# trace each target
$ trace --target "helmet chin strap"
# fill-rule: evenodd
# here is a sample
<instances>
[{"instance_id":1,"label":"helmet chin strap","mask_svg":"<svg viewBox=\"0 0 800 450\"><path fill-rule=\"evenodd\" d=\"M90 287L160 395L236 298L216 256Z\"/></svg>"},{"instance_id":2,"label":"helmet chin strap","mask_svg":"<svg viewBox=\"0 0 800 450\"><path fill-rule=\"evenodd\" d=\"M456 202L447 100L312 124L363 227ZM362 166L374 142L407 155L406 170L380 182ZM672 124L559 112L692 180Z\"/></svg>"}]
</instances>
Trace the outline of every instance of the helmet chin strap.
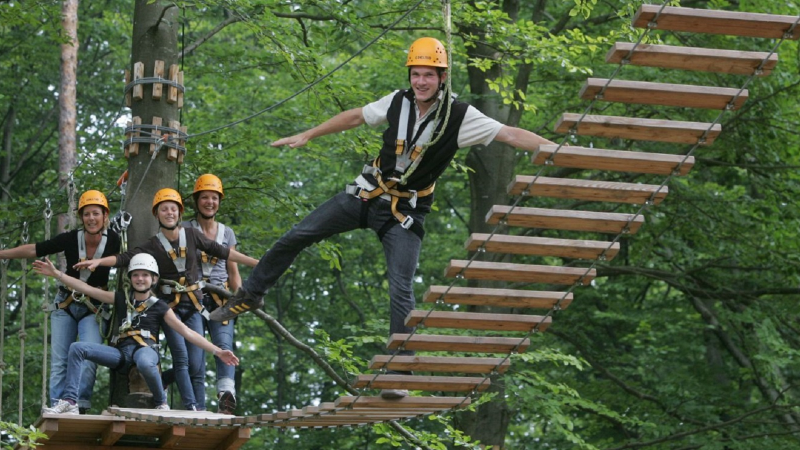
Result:
<instances>
[{"instance_id":1,"label":"helmet chin strap","mask_svg":"<svg viewBox=\"0 0 800 450\"><path fill-rule=\"evenodd\" d=\"M139 293L147 293L151 291L151 288L149 288L141 290L137 289L134 287L133 286L133 291Z\"/></svg>"},{"instance_id":2,"label":"helmet chin strap","mask_svg":"<svg viewBox=\"0 0 800 450\"><path fill-rule=\"evenodd\" d=\"M213 219L216 215L216 213L209 216L206 215L201 212L198 212L198 215L202 217L204 219L208 220Z\"/></svg>"},{"instance_id":3,"label":"helmet chin strap","mask_svg":"<svg viewBox=\"0 0 800 450\"><path fill-rule=\"evenodd\" d=\"M159 225L160 227L171 231L172 230L176 229L179 225L179 220L174 226L170 227L169 227L165 225L159 220Z\"/></svg>"},{"instance_id":4,"label":"helmet chin strap","mask_svg":"<svg viewBox=\"0 0 800 450\"><path fill-rule=\"evenodd\" d=\"M100 235L104 232L103 231L101 228L98 232L93 232L89 231L84 225L84 231L86 234L93 235Z\"/></svg>"}]
</instances>

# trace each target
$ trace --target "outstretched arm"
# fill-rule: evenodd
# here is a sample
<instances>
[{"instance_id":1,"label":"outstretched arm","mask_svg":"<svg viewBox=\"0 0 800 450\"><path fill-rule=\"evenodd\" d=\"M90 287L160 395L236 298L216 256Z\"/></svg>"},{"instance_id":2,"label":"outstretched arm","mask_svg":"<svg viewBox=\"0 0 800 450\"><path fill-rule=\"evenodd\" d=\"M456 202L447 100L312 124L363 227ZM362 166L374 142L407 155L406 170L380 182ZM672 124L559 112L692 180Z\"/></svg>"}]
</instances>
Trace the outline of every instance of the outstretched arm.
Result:
<instances>
[{"instance_id":1,"label":"outstretched arm","mask_svg":"<svg viewBox=\"0 0 800 450\"><path fill-rule=\"evenodd\" d=\"M331 118L321 124L302 133L292 136L279 139L271 144L275 147L287 145L291 148L296 148L304 146L309 141L317 137L347 130L354 128L365 123L362 113L362 108L359 107L342 112Z\"/></svg>"},{"instance_id":2,"label":"outstretched arm","mask_svg":"<svg viewBox=\"0 0 800 450\"><path fill-rule=\"evenodd\" d=\"M551 144L555 145L555 143L544 138L530 131L515 127L503 126L495 138L495 140L523 150L533 151L538 150L539 146L543 144Z\"/></svg>"},{"instance_id":3,"label":"outstretched arm","mask_svg":"<svg viewBox=\"0 0 800 450\"><path fill-rule=\"evenodd\" d=\"M98 259L93 259L80 262L77 263L72 267L77 270L86 269L93 271L99 266L109 267L113 267L116 263L117 260L115 255L111 255Z\"/></svg>"},{"instance_id":4,"label":"outstretched arm","mask_svg":"<svg viewBox=\"0 0 800 450\"><path fill-rule=\"evenodd\" d=\"M184 323L180 321L170 308L164 317L166 324L179 333L189 342L207 351L217 357L227 365L239 365L239 360L233 352L229 350L223 350L210 342L193 330L187 327Z\"/></svg>"},{"instance_id":5,"label":"outstretched arm","mask_svg":"<svg viewBox=\"0 0 800 450\"><path fill-rule=\"evenodd\" d=\"M5 259L15 259L28 258L26 259L36 258L36 244L26 244L13 248L0 250L0 260Z\"/></svg>"},{"instance_id":6,"label":"outstretched arm","mask_svg":"<svg viewBox=\"0 0 800 450\"><path fill-rule=\"evenodd\" d=\"M44 258L40 260L33 261L33 267L36 272L42 275L58 279L62 283L69 288L105 303L114 304L114 292L107 291L91 286L84 282L68 275L58 270L48 258Z\"/></svg>"},{"instance_id":7,"label":"outstretched arm","mask_svg":"<svg viewBox=\"0 0 800 450\"><path fill-rule=\"evenodd\" d=\"M246 265L250 267L254 267L258 264L258 260L239 252L233 248L230 248L230 252L227 260L236 263L240 263Z\"/></svg>"},{"instance_id":8,"label":"outstretched arm","mask_svg":"<svg viewBox=\"0 0 800 450\"><path fill-rule=\"evenodd\" d=\"M226 268L228 276L228 281L229 287L231 292L236 292L241 285L242 285L242 281L238 266L237 264L232 261L226 260ZM236 246L230 246L231 250L235 250Z\"/></svg>"}]
</instances>

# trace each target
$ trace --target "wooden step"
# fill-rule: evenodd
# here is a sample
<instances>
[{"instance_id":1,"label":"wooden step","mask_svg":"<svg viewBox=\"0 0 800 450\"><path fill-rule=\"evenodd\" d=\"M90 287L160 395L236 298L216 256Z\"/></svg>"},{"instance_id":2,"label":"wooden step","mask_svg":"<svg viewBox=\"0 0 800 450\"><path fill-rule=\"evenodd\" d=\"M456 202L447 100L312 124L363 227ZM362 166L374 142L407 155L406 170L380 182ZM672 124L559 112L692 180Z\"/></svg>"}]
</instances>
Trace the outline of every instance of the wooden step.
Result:
<instances>
[{"instance_id":1,"label":"wooden step","mask_svg":"<svg viewBox=\"0 0 800 450\"><path fill-rule=\"evenodd\" d=\"M593 260L598 259L611 260L618 254L620 246L618 242L613 243L605 241L561 239L532 236L493 235L480 233L473 233L465 243L465 248L469 251L477 251L481 248L488 252L497 253L543 256L551 256L574 259L586 259Z\"/></svg>"},{"instance_id":2,"label":"wooden step","mask_svg":"<svg viewBox=\"0 0 800 450\"><path fill-rule=\"evenodd\" d=\"M544 316L513 314L503 314L443 311L411 310L405 320L405 324L410 327L415 327L423 324L427 328L444 328L501 331L512 331L529 332L535 328L541 331L546 330L552 322L552 316Z\"/></svg>"},{"instance_id":3,"label":"wooden step","mask_svg":"<svg viewBox=\"0 0 800 450\"><path fill-rule=\"evenodd\" d=\"M652 67L745 75L752 75L762 62L766 60L761 72L756 75L763 76L769 75L778 63L778 55L765 52L756 52L659 45L639 44L629 59L631 64ZM606 62L617 64L627 57L635 45L631 43L617 42L606 55Z\"/></svg>"},{"instance_id":4,"label":"wooden step","mask_svg":"<svg viewBox=\"0 0 800 450\"><path fill-rule=\"evenodd\" d=\"M510 360L506 358L472 357L444 357L422 356L392 355L374 355L369 364L369 369L376 370L383 369L401 371L446 372L469 373L490 373L495 370L499 373L504 373L510 366Z\"/></svg>"},{"instance_id":5,"label":"wooden step","mask_svg":"<svg viewBox=\"0 0 800 450\"><path fill-rule=\"evenodd\" d=\"M400 389L430 391L463 392L475 390L482 391L487 390L492 381L486 377L444 377L428 376L406 375L376 375L362 374L357 376L352 386L356 388L364 388L368 386L372 389Z\"/></svg>"},{"instance_id":6,"label":"wooden step","mask_svg":"<svg viewBox=\"0 0 800 450\"><path fill-rule=\"evenodd\" d=\"M430 286L423 297L423 302L434 303L440 299L447 304L454 304L516 308L527 308L550 309L560 301L559 308L566 309L573 300L573 294L554 291L537 291L502 289L464 287Z\"/></svg>"},{"instance_id":7,"label":"wooden step","mask_svg":"<svg viewBox=\"0 0 800 450\"><path fill-rule=\"evenodd\" d=\"M464 408L470 405L471 401L470 397L427 397L410 396L398 399L392 399L388 400L380 397L352 396L341 396L334 403L336 407L340 408L344 407L356 409L362 409L366 410L371 409L375 411L383 409L395 410L400 409L414 409L423 408L428 409L432 408L439 409Z\"/></svg>"},{"instance_id":8,"label":"wooden step","mask_svg":"<svg viewBox=\"0 0 800 450\"><path fill-rule=\"evenodd\" d=\"M496 353L507 354L513 351L524 352L530 344L530 339L498 337L460 336L438 335L428 335L416 333L409 339L409 334L394 333L390 336L387 345L387 349L392 350L398 349L404 344L405 350L424 351L431 351L483 353Z\"/></svg>"},{"instance_id":9,"label":"wooden step","mask_svg":"<svg viewBox=\"0 0 800 450\"><path fill-rule=\"evenodd\" d=\"M654 29L686 32L767 38L781 38L797 20L797 16L776 15L746 12L726 11L673 7L665 7L662 11L660 5L651 5L645 4L640 7L632 21L634 27L647 28L649 23L658 15L657 23ZM800 37L800 27L795 27L789 39L796 40Z\"/></svg>"},{"instance_id":10,"label":"wooden step","mask_svg":"<svg viewBox=\"0 0 800 450\"><path fill-rule=\"evenodd\" d=\"M644 222L644 217L640 215L629 214L585 211L560 210L539 208L517 207L512 210L511 206L503 205L493 205L486 215L486 224L496 225L503 219L509 226L518 226L530 228L569 230L617 234L625 232L635 234Z\"/></svg>"},{"instance_id":11,"label":"wooden step","mask_svg":"<svg viewBox=\"0 0 800 450\"><path fill-rule=\"evenodd\" d=\"M570 285L577 284L585 285L591 282L596 276L596 269L590 269L541 265L517 264L480 261L451 260L444 272L444 276L452 278L460 274L467 279L472 279L532 283L546 283Z\"/></svg>"},{"instance_id":12,"label":"wooden step","mask_svg":"<svg viewBox=\"0 0 800 450\"><path fill-rule=\"evenodd\" d=\"M668 194L668 187L658 185L592 180L521 175L517 175L507 188L507 192L511 195L520 195L535 196L555 198L562 198L592 201L635 204L643 204L649 200L658 205Z\"/></svg>"},{"instance_id":13,"label":"wooden step","mask_svg":"<svg viewBox=\"0 0 800 450\"><path fill-rule=\"evenodd\" d=\"M587 100L597 100L633 104L643 104L680 107L714 109L722 110L732 103L732 109L738 109L744 104L748 97L750 91L730 88L660 83L637 81L613 80L594 78L587 79L580 92L580 98ZM604 91L601 97L597 98L600 91Z\"/></svg>"},{"instance_id":14,"label":"wooden step","mask_svg":"<svg viewBox=\"0 0 800 450\"><path fill-rule=\"evenodd\" d=\"M680 164L677 175L686 175L694 165L695 160L693 156L662 154L568 146L562 147L556 152L558 145L541 145L531 158L534 164L545 165L550 158L553 166L596 170L600 170L667 175L673 175Z\"/></svg>"},{"instance_id":15,"label":"wooden step","mask_svg":"<svg viewBox=\"0 0 800 450\"><path fill-rule=\"evenodd\" d=\"M591 115L584 116L574 113L564 113L556 124L555 131L559 133L568 133L574 127L576 134L614 138L666 142L686 144L696 144L705 133L705 140L704 145L711 145L716 138L721 132L721 124L707 123L635 118L613 116Z\"/></svg>"}]
</instances>

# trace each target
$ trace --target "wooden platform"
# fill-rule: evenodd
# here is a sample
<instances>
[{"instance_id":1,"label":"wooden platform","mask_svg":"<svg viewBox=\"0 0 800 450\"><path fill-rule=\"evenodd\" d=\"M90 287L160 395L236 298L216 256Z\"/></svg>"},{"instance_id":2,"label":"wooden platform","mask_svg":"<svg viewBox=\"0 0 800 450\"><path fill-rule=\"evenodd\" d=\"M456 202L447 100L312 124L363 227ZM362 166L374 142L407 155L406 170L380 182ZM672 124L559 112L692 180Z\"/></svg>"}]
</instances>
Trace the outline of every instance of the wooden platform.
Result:
<instances>
[{"instance_id":1,"label":"wooden platform","mask_svg":"<svg viewBox=\"0 0 800 450\"><path fill-rule=\"evenodd\" d=\"M750 91L731 88L661 83L638 81L613 80L594 78L588 78L581 89L579 95L582 99L633 104L643 104L678 107L713 109L726 109L730 103L732 109L738 109L746 102Z\"/></svg>"},{"instance_id":2,"label":"wooden platform","mask_svg":"<svg viewBox=\"0 0 800 450\"><path fill-rule=\"evenodd\" d=\"M574 129L576 134L613 138L665 142L684 144L696 144L705 134L705 141L702 145L711 145L716 138L721 132L721 125L709 123L623 117L616 116L590 115L583 116L575 113L564 113L555 125L554 131L565 134Z\"/></svg>"},{"instance_id":3,"label":"wooden platform","mask_svg":"<svg viewBox=\"0 0 800 450\"><path fill-rule=\"evenodd\" d=\"M765 52L756 52L659 45L640 44L629 58L630 64L643 66L687 70L744 75L752 75L765 59L766 62L758 76L765 76L770 74L777 64L779 56ZM634 47L634 43L623 43L617 42L606 55L606 62L618 64L628 57Z\"/></svg>"},{"instance_id":4,"label":"wooden platform","mask_svg":"<svg viewBox=\"0 0 800 450\"><path fill-rule=\"evenodd\" d=\"M548 144L540 146L538 150L532 155L532 163L542 165L549 164L560 167L639 173L670 175L677 171L677 175L686 175L694 165L695 161L694 156L663 154L581 147L560 147Z\"/></svg>"},{"instance_id":5,"label":"wooden platform","mask_svg":"<svg viewBox=\"0 0 800 450\"><path fill-rule=\"evenodd\" d=\"M662 30L765 38L781 38L797 20L796 16L777 15L743 12L699 9L676 7L666 7L662 10L660 5L653 5L645 4L640 7L632 21L635 27L646 28L660 10L654 29ZM796 40L800 37L800 27L795 27L789 39Z\"/></svg>"}]
</instances>

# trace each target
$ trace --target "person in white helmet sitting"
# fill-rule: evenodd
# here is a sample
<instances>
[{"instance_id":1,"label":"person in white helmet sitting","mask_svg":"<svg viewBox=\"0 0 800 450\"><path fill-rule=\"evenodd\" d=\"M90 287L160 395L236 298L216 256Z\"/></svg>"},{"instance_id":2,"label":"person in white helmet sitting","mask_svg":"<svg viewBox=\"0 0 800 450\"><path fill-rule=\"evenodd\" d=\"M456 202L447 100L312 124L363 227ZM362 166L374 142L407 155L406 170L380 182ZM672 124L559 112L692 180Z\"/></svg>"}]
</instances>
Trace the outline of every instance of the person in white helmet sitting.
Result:
<instances>
[{"instance_id":1,"label":"person in white helmet sitting","mask_svg":"<svg viewBox=\"0 0 800 450\"><path fill-rule=\"evenodd\" d=\"M62 396L54 406L42 408L44 414L78 414L77 397L81 374L81 365L85 359L106 367L123 371L135 364L153 395L153 401L157 410L169 410L159 371L159 354L157 348L160 329L165 325L180 333L187 341L213 354L228 365L237 365L239 361L235 354L229 350L223 350L209 342L178 319L172 309L162 300L155 296L151 288L157 285L159 270L155 259L148 253L139 253L129 260L128 271L131 287L131 292L120 291L110 292L101 290L60 271L47 258L33 262L34 269L37 273L55 278L69 288L105 303L114 305L119 333L112 341L115 346L86 342L76 342L70 345L68 357L66 383Z\"/></svg>"}]
</instances>

